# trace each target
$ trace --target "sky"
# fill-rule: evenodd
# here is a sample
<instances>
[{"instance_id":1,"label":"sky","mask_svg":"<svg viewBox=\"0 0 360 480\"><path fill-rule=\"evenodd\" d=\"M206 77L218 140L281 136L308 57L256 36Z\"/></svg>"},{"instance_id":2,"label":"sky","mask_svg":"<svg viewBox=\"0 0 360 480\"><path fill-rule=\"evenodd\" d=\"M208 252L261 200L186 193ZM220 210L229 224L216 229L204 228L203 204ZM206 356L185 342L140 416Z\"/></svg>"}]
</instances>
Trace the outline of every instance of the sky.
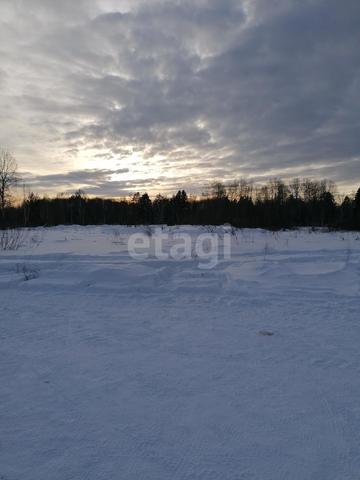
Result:
<instances>
[{"instance_id":1,"label":"sky","mask_svg":"<svg viewBox=\"0 0 360 480\"><path fill-rule=\"evenodd\" d=\"M0 0L0 146L10 149L16 157L23 180L29 189L41 193L72 192L80 188L90 195L123 196L136 192L173 193L180 188L198 194L211 180L230 181L240 178L261 182L274 177L286 179L294 177L325 178L336 181L340 191L351 192L360 185L360 0L61 0Z\"/></svg>"}]
</instances>

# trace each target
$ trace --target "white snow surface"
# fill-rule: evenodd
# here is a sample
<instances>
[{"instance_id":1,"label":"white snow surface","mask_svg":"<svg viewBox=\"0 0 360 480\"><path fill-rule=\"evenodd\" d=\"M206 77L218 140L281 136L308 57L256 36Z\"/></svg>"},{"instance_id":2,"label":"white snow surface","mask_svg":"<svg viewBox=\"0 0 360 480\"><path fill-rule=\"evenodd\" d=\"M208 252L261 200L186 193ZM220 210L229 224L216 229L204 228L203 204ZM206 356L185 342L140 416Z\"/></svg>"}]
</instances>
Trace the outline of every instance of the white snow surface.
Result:
<instances>
[{"instance_id":1,"label":"white snow surface","mask_svg":"<svg viewBox=\"0 0 360 480\"><path fill-rule=\"evenodd\" d=\"M360 478L360 234L355 232L333 232L301 230L272 233L261 230L239 230L232 237L232 259L221 259L215 269L201 270L195 257L187 260L132 259L127 252L127 238L144 227L74 227L39 228L27 233L20 250L0 252L0 480L194 480L352 480ZM165 227L170 234L187 232L195 239L205 227ZM224 226L215 230L222 236Z\"/></svg>"}]
</instances>

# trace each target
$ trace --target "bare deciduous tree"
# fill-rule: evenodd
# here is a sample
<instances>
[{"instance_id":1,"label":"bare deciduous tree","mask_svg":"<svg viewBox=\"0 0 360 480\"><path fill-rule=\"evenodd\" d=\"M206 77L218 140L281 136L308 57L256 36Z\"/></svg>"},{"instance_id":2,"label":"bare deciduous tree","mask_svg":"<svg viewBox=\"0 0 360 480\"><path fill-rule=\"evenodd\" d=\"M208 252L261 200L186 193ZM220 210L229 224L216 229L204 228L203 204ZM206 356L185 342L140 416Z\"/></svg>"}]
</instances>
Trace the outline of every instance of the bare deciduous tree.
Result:
<instances>
[{"instance_id":1,"label":"bare deciduous tree","mask_svg":"<svg viewBox=\"0 0 360 480\"><path fill-rule=\"evenodd\" d=\"M10 196L12 187L15 185L18 179L17 174L17 165L16 161L14 157L8 150L4 149L0 149L0 209L3 215L5 209L8 205L10 201L11 196Z\"/></svg>"}]
</instances>

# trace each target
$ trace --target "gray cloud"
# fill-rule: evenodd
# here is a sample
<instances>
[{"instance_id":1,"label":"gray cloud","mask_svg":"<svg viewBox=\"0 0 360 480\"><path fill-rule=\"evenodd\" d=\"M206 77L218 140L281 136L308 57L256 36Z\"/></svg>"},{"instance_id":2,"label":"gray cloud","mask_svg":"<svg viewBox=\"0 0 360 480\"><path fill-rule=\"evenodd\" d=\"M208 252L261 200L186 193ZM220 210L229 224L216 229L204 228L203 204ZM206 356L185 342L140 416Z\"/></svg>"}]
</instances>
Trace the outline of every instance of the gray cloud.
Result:
<instances>
[{"instance_id":1,"label":"gray cloud","mask_svg":"<svg viewBox=\"0 0 360 480\"><path fill-rule=\"evenodd\" d=\"M0 7L0 53L3 59L0 72L0 117L4 127L0 133L0 143L13 148L22 169L33 172L37 179L33 186L49 192L79 184L95 194L141 189L167 191L184 185L197 192L207 180L221 175L225 180L241 176L255 179L273 175L288 177L292 175L326 176L339 182L343 189L350 189L360 182L359 90L360 80L359 28L360 6L358 0L347 0L346 5L334 0L273 1L257 0L217 0L131 1L92 0L55 2L47 0L18 1L2 0ZM110 182L111 171L123 170L124 181Z\"/></svg>"},{"instance_id":2,"label":"gray cloud","mask_svg":"<svg viewBox=\"0 0 360 480\"><path fill-rule=\"evenodd\" d=\"M172 193L177 187L177 183L170 180L164 176L160 176L152 178L132 178L131 180L121 179L117 177L124 177L129 173L128 169L107 170L108 169L94 169L92 170L82 170L63 173L43 175L34 175L30 172L21 172L21 183L19 184L20 190L24 184L26 192L33 192L46 193L54 190L59 193L71 194L80 189L91 195L106 195L116 197L122 197L132 195L138 191L142 191L150 184L157 185L160 189L166 193ZM183 175L180 179L185 186L190 187L191 183L189 176Z\"/></svg>"},{"instance_id":3,"label":"gray cloud","mask_svg":"<svg viewBox=\"0 0 360 480\"><path fill-rule=\"evenodd\" d=\"M77 189L83 189L101 192L108 184L113 190L120 185L123 189L127 184L126 182L113 180L114 176L118 177L128 173L128 169L106 170L108 169L91 169L87 170L80 170L63 173L56 173L44 175L34 175L29 172L21 172L21 180L29 191L49 191L55 188L59 192L73 192ZM124 194L124 191L117 194L120 195Z\"/></svg>"}]
</instances>

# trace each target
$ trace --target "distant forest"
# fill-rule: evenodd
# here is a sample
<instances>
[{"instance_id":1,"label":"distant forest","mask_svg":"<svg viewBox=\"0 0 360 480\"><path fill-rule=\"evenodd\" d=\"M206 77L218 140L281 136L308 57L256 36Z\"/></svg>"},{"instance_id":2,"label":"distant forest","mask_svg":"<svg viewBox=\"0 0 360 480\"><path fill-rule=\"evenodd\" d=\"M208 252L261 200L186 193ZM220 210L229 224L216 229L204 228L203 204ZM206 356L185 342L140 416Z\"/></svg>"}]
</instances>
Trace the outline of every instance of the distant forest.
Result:
<instances>
[{"instance_id":1,"label":"distant forest","mask_svg":"<svg viewBox=\"0 0 360 480\"><path fill-rule=\"evenodd\" d=\"M215 183L200 197L189 197L184 190L171 197L157 196L151 199L147 193L137 193L128 199L119 200L87 197L81 190L70 196L60 195L54 198L42 197L31 193L18 205L5 204L1 210L0 223L1 228L48 226L72 224L86 225L113 224L129 225L148 224L183 224L218 225L226 223L239 227L274 229L291 228L304 226L325 227L336 229L353 229L360 230L360 187L355 196L347 196L339 201L336 192L336 187L332 182L296 179L288 183L278 179L269 181L266 185L256 186L246 181L240 181L229 184Z\"/></svg>"}]
</instances>

